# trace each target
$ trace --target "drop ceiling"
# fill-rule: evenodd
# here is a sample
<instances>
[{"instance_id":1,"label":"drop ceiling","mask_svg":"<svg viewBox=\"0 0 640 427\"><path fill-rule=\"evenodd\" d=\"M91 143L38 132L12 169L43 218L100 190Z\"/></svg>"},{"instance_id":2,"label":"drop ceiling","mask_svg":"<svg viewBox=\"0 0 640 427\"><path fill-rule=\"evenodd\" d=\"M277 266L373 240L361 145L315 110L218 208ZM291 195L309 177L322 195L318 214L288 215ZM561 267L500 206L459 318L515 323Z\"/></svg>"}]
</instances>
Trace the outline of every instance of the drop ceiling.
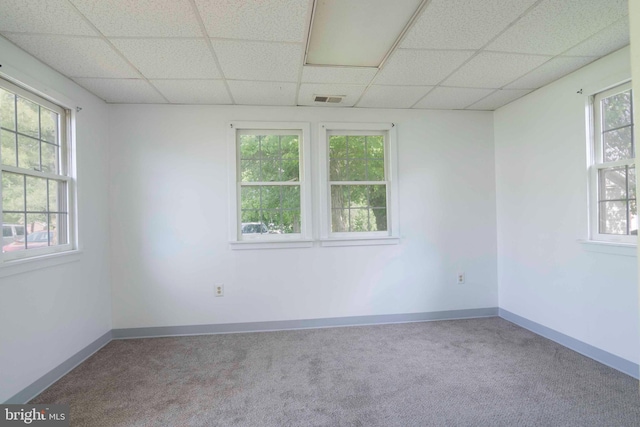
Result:
<instances>
[{"instance_id":1,"label":"drop ceiling","mask_svg":"<svg viewBox=\"0 0 640 427\"><path fill-rule=\"evenodd\" d=\"M629 44L627 0L427 0L414 20L380 68L313 66L303 65L314 0L0 0L0 34L15 44L109 103L147 103L356 107L375 108L452 109L493 110ZM339 95L344 97L340 104L324 104L313 102L316 95ZM347 0L366 9L368 0Z\"/></svg>"}]
</instances>

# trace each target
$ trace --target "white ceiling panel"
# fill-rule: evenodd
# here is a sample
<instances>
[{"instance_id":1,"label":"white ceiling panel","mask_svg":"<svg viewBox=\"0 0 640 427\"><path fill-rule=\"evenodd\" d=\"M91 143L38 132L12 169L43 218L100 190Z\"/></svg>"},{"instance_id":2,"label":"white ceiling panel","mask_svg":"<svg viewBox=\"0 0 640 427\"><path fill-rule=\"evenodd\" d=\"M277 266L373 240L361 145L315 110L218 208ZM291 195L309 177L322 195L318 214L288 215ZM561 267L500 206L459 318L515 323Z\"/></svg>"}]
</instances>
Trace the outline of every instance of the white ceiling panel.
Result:
<instances>
[{"instance_id":1,"label":"white ceiling panel","mask_svg":"<svg viewBox=\"0 0 640 427\"><path fill-rule=\"evenodd\" d=\"M195 13L191 4L188 0L173 0L169 1L157 0L70 0L105 36L129 36L180 37L203 37L202 32L198 24Z\"/></svg>"},{"instance_id":2,"label":"white ceiling panel","mask_svg":"<svg viewBox=\"0 0 640 427\"><path fill-rule=\"evenodd\" d=\"M530 12L488 46L487 50L523 53L548 54L555 55L559 54L627 15L627 0L545 0L538 5Z\"/></svg>"},{"instance_id":3,"label":"white ceiling panel","mask_svg":"<svg viewBox=\"0 0 640 427\"><path fill-rule=\"evenodd\" d=\"M94 77L117 78L136 78L140 75L104 41L97 38L82 38L66 36L7 34L6 37L23 49L68 77Z\"/></svg>"},{"instance_id":4,"label":"white ceiling panel","mask_svg":"<svg viewBox=\"0 0 640 427\"><path fill-rule=\"evenodd\" d=\"M377 68L351 67L337 67L315 66L303 66L302 82L317 83L350 84L369 84L377 72Z\"/></svg>"},{"instance_id":5,"label":"white ceiling panel","mask_svg":"<svg viewBox=\"0 0 640 427\"><path fill-rule=\"evenodd\" d=\"M344 85L318 84L302 83L300 87L298 98L298 105L336 107L348 107L353 106L358 99L359 99L366 87L363 85ZM338 104L326 103L318 103L314 102L314 96L318 95L323 96L334 95L345 96L342 102Z\"/></svg>"},{"instance_id":6,"label":"white ceiling panel","mask_svg":"<svg viewBox=\"0 0 640 427\"><path fill-rule=\"evenodd\" d=\"M405 50L400 49L396 51L383 68L375 80L375 84L404 85L435 85L452 72L468 59L474 53L470 51L439 51Z\"/></svg>"},{"instance_id":7,"label":"white ceiling panel","mask_svg":"<svg viewBox=\"0 0 640 427\"><path fill-rule=\"evenodd\" d=\"M544 56L509 54L489 52L482 52L463 66L444 82L445 86L464 87L493 88L499 88L511 82L542 64L550 59L550 57Z\"/></svg>"},{"instance_id":8,"label":"white ceiling panel","mask_svg":"<svg viewBox=\"0 0 640 427\"><path fill-rule=\"evenodd\" d=\"M172 80L153 80L149 81L172 103L183 104L231 104L232 102L223 80Z\"/></svg>"},{"instance_id":9,"label":"white ceiling panel","mask_svg":"<svg viewBox=\"0 0 640 427\"><path fill-rule=\"evenodd\" d=\"M0 32L12 32L29 33L75 35L89 35L94 36L98 35L66 0L0 0Z\"/></svg>"},{"instance_id":10,"label":"white ceiling panel","mask_svg":"<svg viewBox=\"0 0 640 427\"><path fill-rule=\"evenodd\" d=\"M438 87L433 90L413 108L430 109L463 109L492 93L494 89L464 88Z\"/></svg>"},{"instance_id":11,"label":"white ceiling panel","mask_svg":"<svg viewBox=\"0 0 640 427\"><path fill-rule=\"evenodd\" d=\"M531 90L498 90L487 97L472 105L467 109L474 110L494 110L511 102L531 92Z\"/></svg>"},{"instance_id":12,"label":"white ceiling panel","mask_svg":"<svg viewBox=\"0 0 640 427\"><path fill-rule=\"evenodd\" d=\"M303 49L300 44L252 42L220 40L213 39L212 42L224 74L227 79L266 81L274 81L297 82L302 61Z\"/></svg>"},{"instance_id":13,"label":"white ceiling panel","mask_svg":"<svg viewBox=\"0 0 640 427\"><path fill-rule=\"evenodd\" d=\"M509 89L536 89L552 82L570 73L597 59L593 57L557 57L549 61L505 87Z\"/></svg>"},{"instance_id":14,"label":"white ceiling panel","mask_svg":"<svg viewBox=\"0 0 640 427\"><path fill-rule=\"evenodd\" d=\"M600 57L626 46L630 43L629 32L629 19L626 17L601 31L583 42L563 53L563 55L576 56L596 56Z\"/></svg>"},{"instance_id":15,"label":"white ceiling panel","mask_svg":"<svg viewBox=\"0 0 640 427\"><path fill-rule=\"evenodd\" d=\"M527 10L537 0L432 0L401 43L402 48L445 49L479 49L503 30L514 20Z\"/></svg>"},{"instance_id":16,"label":"white ceiling panel","mask_svg":"<svg viewBox=\"0 0 640 427\"><path fill-rule=\"evenodd\" d=\"M244 105L285 105L294 106L296 102L297 83L291 83L263 82L241 81L230 80L228 83L231 89L232 94L236 103Z\"/></svg>"},{"instance_id":17,"label":"white ceiling panel","mask_svg":"<svg viewBox=\"0 0 640 427\"><path fill-rule=\"evenodd\" d=\"M304 42L307 28L311 4L311 0L195 0L210 37L249 40Z\"/></svg>"},{"instance_id":18,"label":"white ceiling panel","mask_svg":"<svg viewBox=\"0 0 640 427\"><path fill-rule=\"evenodd\" d=\"M424 96L428 91L432 89L432 86L386 86L374 85L369 87L360 101L356 106L361 107L386 108L409 108Z\"/></svg>"},{"instance_id":19,"label":"white ceiling panel","mask_svg":"<svg viewBox=\"0 0 640 427\"><path fill-rule=\"evenodd\" d=\"M140 79L104 79L82 78L76 78L75 81L82 86L107 102L114 103L167 103L162 97L147 81Z\"/></svg>"},{"instance_id":20,"label":"white ceiling panel","mask_svg":"<svg viewBox=\"0 0 640 427\"><path fill-rule=\"evenodd\" d=\"M135 66L149 79L183 79L187 78L206 79L215 79L221 77L205 39L112 39L113 43L124 55Z\"/></svg>"}]
</instances>

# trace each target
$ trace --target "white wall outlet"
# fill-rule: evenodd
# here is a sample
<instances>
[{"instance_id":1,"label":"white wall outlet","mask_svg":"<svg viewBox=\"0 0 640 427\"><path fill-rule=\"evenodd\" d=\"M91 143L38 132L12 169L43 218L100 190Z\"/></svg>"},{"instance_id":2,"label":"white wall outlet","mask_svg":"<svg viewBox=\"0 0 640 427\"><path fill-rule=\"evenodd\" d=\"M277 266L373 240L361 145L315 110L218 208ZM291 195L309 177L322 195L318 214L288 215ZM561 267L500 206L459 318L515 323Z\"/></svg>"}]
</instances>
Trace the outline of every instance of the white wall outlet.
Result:
<instances>
[{"instance_id":1,"label":"white wall outlet","mask_svg":"<svg viewBox=\"0 0 640 427\"><path fill-rule=\"evenodd\" d=\"M217 284L219 285L215 285L215 296L218 297L223 297L224 295L224 285L222 284Z\"/></svg>"},{"instance_id":2,"label":"white wall outlet","mask_svg":"<svg viewBox=\"0 0 640 427\"><path fill-rule=\"evenodd\" d=\"M457 275L457 284L464 284L465 282L465 273L463 272L459 272Z\"/></svg>"}]
</instances>

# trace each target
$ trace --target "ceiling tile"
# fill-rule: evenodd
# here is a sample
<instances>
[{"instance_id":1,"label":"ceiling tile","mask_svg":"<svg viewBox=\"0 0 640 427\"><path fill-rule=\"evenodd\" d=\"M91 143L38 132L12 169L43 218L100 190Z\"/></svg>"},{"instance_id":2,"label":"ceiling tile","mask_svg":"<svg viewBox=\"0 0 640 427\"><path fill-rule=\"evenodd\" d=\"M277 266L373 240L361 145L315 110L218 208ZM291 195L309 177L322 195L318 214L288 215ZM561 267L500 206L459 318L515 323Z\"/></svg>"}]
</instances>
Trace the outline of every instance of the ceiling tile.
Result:
<instances>
[{"instance_id":1,"label":"ceiling tile","mask_svg":"<svg viewBox=\"0 0 640 427\"><path fill-rule=\"evenodd\" d=\"M170 103L183 104L232 104L231 99L223 80L151 80L150 82L167 98Z\"/></svg>"},{"instance_id":2,"label":"ceiling tile","mask_svg":"<svg viewBox=\"0 0 640 427\"><path fill-rule=\"evenodd\" d=\"M140 79L105 79L83 78L74 78L76 82L107 102L114 103L167 103L162 97L147 81Z\"/></svg>"},{"instance_id":3,"label":"ceiling tile","mask_svg":"<svg viewBox=\"0 0 640 427\"><path fill-rule=\"evenodd\" d=\"M530 7L537 0L432 0L412 27L400 45L404 48L467 49L478 49L487 43Z\"/></svg>"},{"instance_id":4,"label":"ceiling tile","mask_svg":"<svg viewBox=\"0 0 640 427\"><path fill-rule=\"evenodd\" d=\"M169 1L151 0L71 0L80 11L106 36L146 36L169 37L203 37L194 10L189 0L173 0Z\"/></svg>"},{"instance_id":5,"label":"ceiling tile","mask_svg":"<svg viewBox=\"0 0 640 427\"><path fill-rule=\"evenodd\" d=\"M549 61L505 87L509 89L536 89L552 82L570 73L597 59L593 57L557 57Z\"/></svg>"},{"instance_id":6,"label":"ceiling tile","mask_svg":"<svg viewBox=\"0 0 640 427\"><path fill-rule=\"evenodd\" d=\"M296 105L296 97L297 83L291 83L262 82L246 81L239 81L229 80L228 83L231 89L232 94L236 103L244 105L288 105L292 106Z\"/></svg>"},{"instance_id":7,"label":"ceiling tile","mask_svg":"<svg viewBox=\"0 0 640 427\"><path fill-rule=\"evenodd\" d=\"M495 91L492 89L465 88L438 87L433 90L413 108L436 109L463 109Z\"/></svg>"},{"instance_id":8,"label":"ceiling tile","mask_svg":"<svg viewBox=\"0 0 640 427\"><path fill-rule=\"evenodd\" d=\"M0 0L0 32L11 32L68 35L88 35L94 36L98 35L66 0Z\"/></svg>"},{"instance_id":9,"label":"ceiling tile","mask_svg":"<svg viewBox=\"0 0 640 427\"><path fill-rule=\"evenodd\" d=\"M412 85L436 85L468 59L474 53L470 51L431 51L409 50L400 49L395 52L375 79L375 84Z\"/></svg>"},{"instance_id":10,"label":"ceiling tile","mask_svg":"<svg viewBox=\"0 0 640 427\"><path fill-rule=\"evenodd\" d=\"M8 34L6 37L20 47L55 69L69 77L93 77L116 78L136 78L140 75L104 41L97 38L82 38L66 36L38 35Z\"/></svg>"},{"instance_id":11,"label":"ceiling tile","mask_svg":"<svg viewBox=\"0 0 640 427\"><path fill-rule=\"evenodd\" d=\"M377 72L378 68L348 67L337 67L315 66L303 66L302 82L317 83L352 84L369 84Z\"/></svg>"},{"instance_id":12,"label":"ceiling tile","mask_svg":"<svg viewBox=\"0 0 640 427\"><path fill-rule=\"evenodd\" d=\"M298 105L336 107L348 107L353 106L358 99L359 99L366 87L365 85L345 85L323 84L318 84L302 83L300 87L298 98ZM345 97L342 102L338 104L326 103L318 103L314 102L314 95L339 95Z\"/></svg>"},{"instance_id":13,"label":"ceiling tile","mask_svg":"<svg viewBox=\"0 0 640 427\"><path fill-rule=\"evenodd\" d=\"M280 81L297 82L299 71L302 61L303 50L301 44L250 42L222 40L211 40L226 78L231 79L265 81Z\"/></svg>"},{"instance_id":14,"label":"ceiling tile","mask_svg":"<svg viewBox=\"0 0 640 427\"><path fill-rule=\"evenodd\" d=\"M463 66L444 82L445 86L464 87L491 88L499 88L509 83L544 63L550 59L550 57L542 56L511 54L488 52L482 52L475 57Z\"/></svg>"},{"instance_id":15,"label":"ceiling tile","mask_svg":"<svg viewBox=\"0 0 640 427\"><path fill-rule=\"evenodd\" d=\"M492 94L467 108L471 110L494 110L511 102L531 92L531 90L497 90Z\"/></svg>"},{"instance_id":16,"label":"ceiling tile","mask_svg":"<svg viewBox=\"0 0 640 427\"><path fill-rule=\"evenodd\" d=\"M627 15L627 0L546 0L537 5L534 9L501 35L487 47L488 50L523 53L531 53L557 55Z\"/></svg>"},{"instance_id":17,"label":"ceiling tile","mask_svg":"<svg viewBox=\"0 0 640 427\"><path fill-rule=\"evenodd\" d=\"M305 39L311 0L196 0L196 3L210 37L250 40L304 42Z\"/></svg>"},{"instance_id":18,"label":"ceiling tile","mask_svg":"<svg viewBox=\"0 0 640 427\"><path fill-rule=\"evenodd\" d=\"M563 53L563 55L572 56L595 56L599 57L604 56L629 44L630 40L629 19L625 17L619 21L596 34L583 42Z\"/></svg>"},{"instance_id":19,"label":"ceiling tile","mask_svg":"<svg viewBox=\"0 0 640 427\"><path fill-rule=\"evenodd\" d=\"M113 39L112 42L125 56L135 66L149 79L185 79L189 78L214 79L221 77L205 39Z\"/></svg>"},{"instance_id":20,"label":"ceiling tile","mask_svg":"<svg viewBox=\"0 0 640 427\"><path fill-rule=\"evenodd\" d=\"M432 88L431 86L386 86L374 85L369 87L356 107L396 108L410 108Z\"/></svg>"}]
</instances>

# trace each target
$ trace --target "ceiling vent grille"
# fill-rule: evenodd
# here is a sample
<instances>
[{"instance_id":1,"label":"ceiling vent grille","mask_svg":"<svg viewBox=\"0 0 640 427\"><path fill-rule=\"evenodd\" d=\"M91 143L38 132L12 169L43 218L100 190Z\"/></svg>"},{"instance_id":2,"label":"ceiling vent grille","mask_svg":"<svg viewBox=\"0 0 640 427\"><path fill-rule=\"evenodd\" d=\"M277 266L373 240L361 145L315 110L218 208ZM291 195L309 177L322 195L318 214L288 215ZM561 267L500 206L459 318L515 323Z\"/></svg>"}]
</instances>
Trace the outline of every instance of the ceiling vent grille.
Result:
<instances>
[{"instance_id":1,"label":"ceiling vent grille","mask_svg":"<svg viewBox=\"0 0 640 427\"><path fill-rule=\"evenodd\" d=\"M324 96L320 96L316 95L314 98L314 102L325 103L339 103L343 100L344 96L340 95Z\"/></svg>"}]
</instances>

